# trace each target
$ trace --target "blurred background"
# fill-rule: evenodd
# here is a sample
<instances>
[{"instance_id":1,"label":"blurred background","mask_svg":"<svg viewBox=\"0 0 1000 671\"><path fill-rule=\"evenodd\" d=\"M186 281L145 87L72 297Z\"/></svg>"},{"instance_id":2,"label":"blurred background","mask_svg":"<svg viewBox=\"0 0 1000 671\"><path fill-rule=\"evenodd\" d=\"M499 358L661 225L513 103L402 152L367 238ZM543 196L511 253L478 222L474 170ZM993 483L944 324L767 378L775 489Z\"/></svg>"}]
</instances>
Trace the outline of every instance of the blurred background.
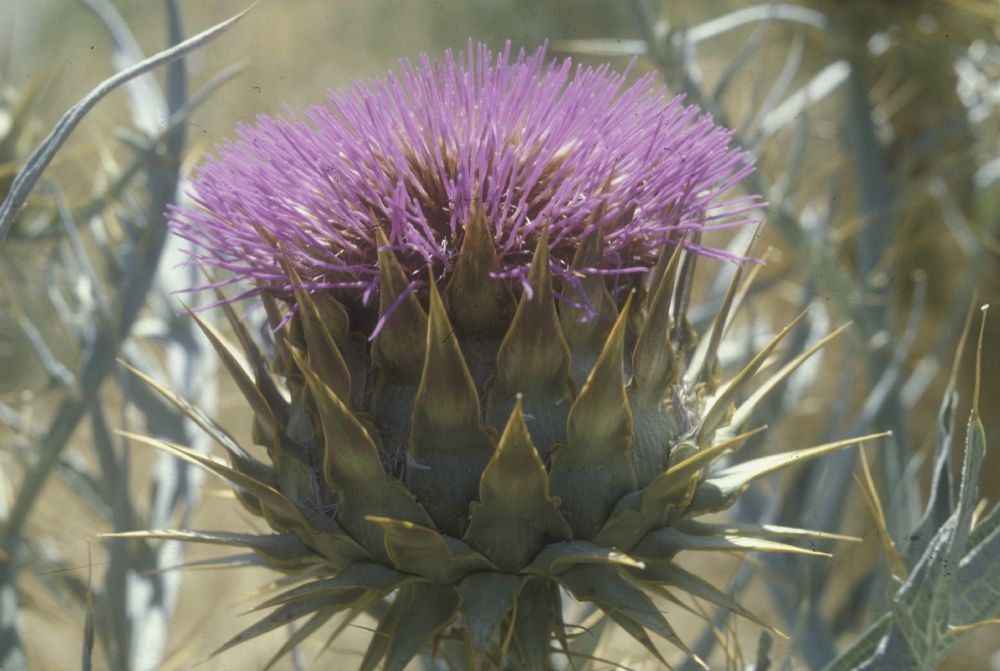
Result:
<instances>
[{"instance_id":1,"label":"blurred background","mask_svg":"<svg viewBox=\"0 0 1000 671\"><path fill-rule=\"evenodd\" d=\"M532 50L548 39L550 55L623 68L635 57L635 75L656 70L663 85L707 109L759 157L759 172L743 186L771 203L753 255L767 258L722 363L733 366L804 306L811 312L788 357L847 320L852 329L795 377L759 419L772 427L755 450L774 452L887 429L895 436L870 454L891 537L902 550L918 552L913 536L930 489L939 414L969 308L1000 301L1000 10L992 0L801 0L797 3L522 0L261 0L240 23L186 59L186 91L212 94L196 105L174 107L178 70L161 69L135 86L112 93L83 121L53 162L0 251L0 520L18 519L16 563L9 523L0 556L0 650L9 645L31 669L75 669L88 654L95 668L190 669L246 623L247 595L275 577L256 571L161 573L163 567L219 556L217 549L145 542L109 543L95 538L101 532L158 527L247 530L258 524L236 506L224 486L113 435L113 428L165 435L210 449L210 443L154 402L113 361L117 355L207 407L236 437L250 443L248 415L235 389L217 372L171 291L198 283L162 230L160 213L194 162L241 122L321 103L325 92L389 72L398 59L464 48L468 39ZM834 559L735 557L698 563L697 569L792 637L772 643L775 668L819 668L886 609L892 587L875 525L851 476L859 469L853 453L760 485L734 515L858 535L863 543L833 545ZM246 8L240 1L0 0L0 198L24 159L70 105L131 60L167 47L171 32L192 35ZM988 443L996 446L1000 425L1000 315L987 320L980 405ZM317 660L323 641L308 641L275 669L328 668L332 659L354 666L369 632L357 629ZM941 669L1000 668L995 625L973 633L955 647ZM289 633L282 628L204 663L211 669L261 668ZM958 431L948 445L959 455L972 397L976 328L955 368ZM704 266L698 294L708 320L732 268ZM751 623L714 620L751 664L761 630ZM655 668L635 645L615 637L601 642L603 656L632 668ZM717 646L700 619L668 607L679 634L710 652ZM994 449L983 464L982 495L993 504L1000 492L1000 455ZM737 661L716 653L712 668L741 668Z\"/></svg>"}]
</instances>

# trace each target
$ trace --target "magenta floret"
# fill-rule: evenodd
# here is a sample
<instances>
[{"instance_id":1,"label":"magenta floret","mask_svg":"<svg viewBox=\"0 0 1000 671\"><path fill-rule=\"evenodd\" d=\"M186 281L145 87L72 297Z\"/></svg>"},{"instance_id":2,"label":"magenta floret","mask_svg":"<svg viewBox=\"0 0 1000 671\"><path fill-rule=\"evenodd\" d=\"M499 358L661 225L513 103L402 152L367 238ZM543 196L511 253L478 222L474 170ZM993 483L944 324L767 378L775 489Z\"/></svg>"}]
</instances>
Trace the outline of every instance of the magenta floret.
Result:
<instances>
[{"instance_id":1,"label":"magenta floret","mask_svg":"<svg viewBox=\"0 0 1000 671\"><path fill-rule=\"evenodd\" d=\"M417 64L402 60L399 73L328 95L326 104L276 118L264 116L238 127L236 140L224 141L195 170L191 196L196 206L170 209L173 230L200 247L191 256L279 294L288 294L292 285L279 260L286 258L310 290L330 290L368 302L378 291L378 274L374 224L383 226L391 246L417 286L430 264L439 280L447 278L455 263L470 209L477 200L493 233L501 266L497 278L524 284L534 244L543 226L548 226L553 272L571 281L569 263L583 238L603 226L603 262L582 272L614 276L646 271L666 240L684 231L743 224L762 203L754 196L725 200L725 194L754 168L749 154L731 146L731 132L679 98L668 99L647 74L632 84L606 65L595 68L573 67L569 59L547 62L545 48L511 59L509 43L499 55L470 41L467 51L434 64L424 55ZM709 255L729 257L724 251L696 248Z\"/></svg>"}]
</instances>

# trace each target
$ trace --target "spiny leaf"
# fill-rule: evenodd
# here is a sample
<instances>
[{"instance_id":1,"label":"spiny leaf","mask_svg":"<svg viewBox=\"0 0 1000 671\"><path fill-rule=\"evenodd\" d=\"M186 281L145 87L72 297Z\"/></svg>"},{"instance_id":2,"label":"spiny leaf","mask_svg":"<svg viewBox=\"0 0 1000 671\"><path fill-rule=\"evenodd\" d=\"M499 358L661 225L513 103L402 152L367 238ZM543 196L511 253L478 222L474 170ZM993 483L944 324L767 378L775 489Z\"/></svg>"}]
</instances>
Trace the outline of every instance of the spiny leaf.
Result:
<instances>
[{"instance_id":1,"label":"spiny leaf","mask_svg":"<svg viewBox=\"0 0 1000 671\"><path fill-rule=\"evenodd\" d=\"M632 553L639 558L662 559L671 557L682 551L711 551L744 552L754 551L769 552L778 552L828 557L828 553L807 549L768 540L736 535L717 535L703 536L686 534L672 527L665 527L651 532L633 548Z\"/></svg>"},{"instance_id":2,"label":"spiny leaf","mask_svg":"<svg viewBox=\"0 0 1000 671\"><path fill-rule=\"evenodd\" d=\"M367 431L345 404L319 377L293 348L292 353L309 386L316 404L326 442L324 453L324 470L329 486L343 498L345 492L367 486L371 486L387 481L378 450Z\"/></svg>"},{"instance_id":3,"label":"spiny leaf","mask_svg":"<svg viewBox=\"0 0 1000 671\"><path fill-rule=\"evenodd\" d=\"M364 596L347 611L329 634L326 642L320 651L321 654L327 650L338 637L360 617L364 615L373 613L384 614L384 610L385 604L382 596L378 594L370 593Z\"/></svg>"},{"instance_id":4,"label":"spiny leaf","mask_svg":"<svg viewBox=\"0 0 1000 671\"><path fill-rule=\"evenodd\" d=\"M326 481L341 500L337 518L348 532L370 552L386 561L382 529L366 520L368 515L386 515L396 519L413 521L422 524L432 524L428 514L400 482L388 479L383 469L377 448L366 430L340 399L311 371L296 352L292 350L309 386L317 406L325 438L323 468Z\"/></svg>"},{"instance_id":5,"label":"spiny leaf","mask_svg":"<svg viewBox=\"0 0 1000 671\"><path fill-rule=\"evenodd\" d=\"M715 524L693 520L684 520L675 526L685 533L696 535L739 535L748 537L777 538L800 538L814 540L829 540L849 542L862 542L861 538L853 536L770 524L759 524L731 523Z\"/></svg>"},{"instance_id":6,"label":"spiny leaf","mask_svg":"<svg viewBox=\"0 0 1000 671\"><path fill-rule=\"evenodd\" d=\"M691 516L695 513L724 509L733 503L752 481L781 469L866 441L888 436L891 432L884 432L830 443L811 448L762 457L725 468L712 474L697 486L693 499L685 516Z\"/></svg>"},{"instance_id":7,"label":"spiny leaf","mask_svg":"<svg viewBox=\"0 0 1000 671\"><path fill-rule=\"evenodd\" d=\"M944 525L951 512L954 485L951 467L951 453L954 435L955 418L959 397L950 383L944 394L938 416L938 432L933 460L933 471L928 502L920 522L909 536L909 543L906 547L906 562L908 569L913 567L930 543L937 529ZM952 371L957 374L957 365Z\"/></svg>"},{"instance_id":8,"label":"spiny leaf","mask_svg":"<svg viewBox=\"0 0 1000 671\"><path fill-rule=\"evenodd\" d=\"M311 297L321 323L332 338L347 366L351 382L351 397L354 407L363 407L366 402L370 365L367 340L363 335L353 332L349 315L344 305L330 294L321 292Z\"/></svg>"},{"instance_id":9,"label":"spiny leaf","mask_svg":"<svg viewBox=\"0 0 1000 671\"><path fill-rule=\"evenodd\" d=\"M674 292L674 299L671 304L672 312L672 323L671 340L676 350L682 354L694 347L697 341L697 335L687 317L696 266L700 255L691 251L691 246L685 246ZM701 231L696 231L691 237L689 245L693 246L699 244L702 236Z\"/></svg>"},{"instance_id":10,"label":"spiny leaf","mask_svg":"<svg viewBox=\"0 0 1000 671\"><path fill-rule=\"evenodd\" d=\"M374 381L371 410L386 449L390 452L403 445L412 415L412 405L424 362L427 316L407 279L380 226L376 222L375 229L379 262L379 290L381 327L371 344L371 359Z\"/></svg>"},{"instance_id":11,"label":"spiny leaf","mask_svg":"<svg viewBox=\"0 0 1000 671\"><path fill-rule=\"evenodd\" d=\"M513 632L512 640L521 662L521 667L526 671L548 671L549 644L555 615L561 608L558 598L558 590L552 590L549 581L544 578L525 578L515 602L515 613L512 626Z\"/></svg>"},{"instance_id":12,"label":"spiny leaf","mask_svg":"<svg viewBox=\"0 0 1000 671\"><path fill-rule=\"evenodd\" d=\"M383 565L369 562L360 562L349 566L332 578L311 581L286 591L263 602L254 608L255 611L273 607L300 600L360 588L375 594L386 595L405 581L417 579L412 576L405 575Z\"/></svg>"},{"instance_id":13,"label":"spiny leaf","mask_svg":"<svg viewBox=\"0 0 1000 671\"><path fill-rule=\"evenodd\" d=\"M622 577L617 568L612 566L592 565L580 565L561 575L558 580L576 599L594 603L607 612L620 624L619 617L627 618L645 629L655 633L690 655L694 655L680 639L657 608L643 591Z\"/></svg>"},{"instance_id":14,"label":"spiny leaf","mask_svg":"<svg viewBox=\"0 0 1000 671\"><path fill-rule=\"evenodd\" d=\"M767 427L760 427L754 430L715 444L705 449L694 451L690 457L672 466L651 482L645 489L631 493L620 500L597 536L597 541L602 545L629 549L651 529L666 523L671 512L687 505L694 492L702 469L727 451L737 448L748 438L762 431Z\"/></svg>"},{"instance_id":15,"label":"spiny leaf","mask_svg":"<svg viewBox=\"0 0 1000 671\"><path fill-rule=\"evenodd\" d=\"M147 436L120 431L121 436L152 446L198 465L221 477L233 485L251 493L263 503L263 512L278 530L288 530L293 528L304 529L310 526L294 503L276 489L228 466L210 457L171 442Z\"/></svg>"},{"instance_id":16,"label":"spiny leaf","mask_svg":"<svg viewBox=\"0 0 1000 671\"><path fill-rule=\"evenodd\" d=\"M751 379L781 342L797 325L806 314L802 312L787 325L762 349L751 360L740 372L726 383L713 400L705 412L695 434L697 444L701 446L707 446L713 434L720 426L736 396L747 382Z\"/></svg>"},{"instance_id":17,"label":"spiny leaf","mask_svg":"<svg viewBox=\"0 0 1000 671\"><path fill-rule=\"evenodd\" d=\"M261 303L264 308L268 324L275 341L276 350L272 367L277 374L286 376L286 384L289 384L287 379L291 372L291 357L287 350L288 346L288 338L287 319L281 308L279 308L277 299L267 290L261 289L259 296Z\"/></svg>"},{"instance_id":18,"label":"spiny leaf","mask_svg":"<svg viewBox=\"0 0 1000 671\"><path fill-rule=\"evenodd\" d=\"M155 570L159 573L166 573L176 571L223 570L230 568L267 567L268 565L261 557L251 552L212 558L203 560L178 563ZM314 566L321 561L316 557L311 557L302 561L299 566L290 570L292 572L309 568Z\"/></svg>"},{"instance_id":19,"label":"spiny leaf","mask_svg":"<svg viewBox=\"0 0 1000 671\"><path fill-rule=\"evenodd\" d=\"M955 582L956 590L952 597L950 605L950 622L954 625L967 625L994 616L1000 609L1000 592L997 577L1000 573L1000 527L995 526L992 532L976 545L964 556L959 564L957 577Z\"/></svg>"},{"instance_id":20,"label":"spiny leaf","mask_svg":"<svg viewBox=\"0 0 1000 671\"><path fill-rule=\"evenodd\" d=\"M680 433L678 429L677 417L673 398L653 401L635 396L630 392L628 397L633 423L633 440L636 466L637 486L645 487L668 466Z\"/></svg>"},{"instance_id":21,"label":"spiny leaf","mask_svg":"<svg viewBox=\"0 0 1000 671\"><path fill-rule=\"evenodd\" d=\"M418 575L442 584L453 584L471 572L496 570L496 566L463 542L449 536L445 536L431 528L410 522L368 515L367 520L382 527L385 531L385 549L390 561L401 571Z\"/></svg>"},{"instance_id":22,"label":"spiny leaf","mask_svg":"<svg viewBox=\"0 0 1000 671\"><path fill-rule=\"evenodd\" d=\"M244 323L236 314L231 303L227 301L221 290L217 288L216 293L220 306L239 342L241 347L251 366L257 388L280 424L284 424L286 420L287 408L287 402L279 390L266 359L249 333Z\"/></svg>"},{"instance_id":23,"label":"spiny leaf","mask_svg":"<svg viewBox=\"0 0 1000 671\"><path fill-rule=\"evenodd\" d=\"M225 430L198 408L192 405L181 396L120 359L119 363L168 401L203 430L224 449L237 470L262 482L273 483L275 475L271 467L255 459Z\"/></svg>"},{"instance_id":24,"label":"spiny leaf","mask_svg":"<svg viewBox=\"0 0 1000 671\"><path fill-rule=\"evenodd\" d=\"M570 410L567 425L568 443L554 452L550 480L551 491L562 501L562 508L577 538L593 538L616 502L624 495L637 487L634 460L632 421L625 388L623 357L625 331L631 299L631 295L622 310L587 381Z\"/></svg>"},{"instance_id":25,"label":"spiny leaf","mask_svg":"<svg viewBox=\"0 0 1000 671\"><path fill-rule=\"evenodd\" d=\"M690 479L700 473L727 452L738 450L750 438L761 433L766 430L767 426L761 426L744 433L714 442L711 446L699 449L695 446L690 444L682 444L692 448L690 455L669 467L648 489L650 497L669 499L679 491L685 490Z\"/></svg>"},{"instance_id":26,"label":"spiny leaf","mask_svg":"<svg viewBox=\"0 0 1000 671\"><path fill-rule=\"evenodd\" d=\"M458 590L461 600L461 610L465 624L467 641L473 651L473 659L480 665L490 642L504 617L512 609L522 581L520 577L508 573L490 572L480 572L468 575L459 583Z\"/></svg>"},{"instance_id":27,"label":"spiny leaf","mask_svg":"<svg viewBox=\"0 0 1000 671\"><path fill-rule=\"evenodd\" d=\"M978 481L986 449L985 434L978 415L978 398L981 370L981 357L985 323L981 327L978 345L973 409L968 423L961 482L952 513L936 532L912 568L906 581L896 592L891 602L891 616L882 636L875 642L876 631L863 638L864 644L844 654L852 660L867 657L857 668L866 671L892 667L922 669L931 669L969 628L990 617L997 609L995 578L1000 565L996 558L1000 552L1000 533L990 533L969 551L970 541L974 535L971 527L978 494ZM844 664L838 660L831 668L843 668Z\"/></svg>"},{"instance_id":28,"label":"spiny leaf","mask_svg":"<svg viewBox=\"0 0 1000 671\"><path fill-rule=\"evenodd\" d=\"M191 310L187 309L188 313L202 331L222 361L228 372L255 413L255 417L261 424L265 431L265 446L270 452L278 436L278 430L274 412L255 382L246 372L243 367L219 333L213 327L202 320Z\"/></svg>"},{"instance_id":29,"label":"spiny leaf","mask_svg":"<svg viewBox=\"0 0 1000 671\"><path fill-rule=\"evenodd\" d=\"M409 284L404 271L391 249L381 226L375 223L374 228L378 248L380 317L387 317L372 343L372 359L374 365L386 379L402 381L415 381L419 378L424 361L424 335L426 331L427 317L414 292L405 293Z\"/></svg>"},{"instance_id":30,"label":"spiny leaf","mask_svg":"<svg viewBox=\"0 0 1000 671\"><path fill-rule=\"evenodd\" d=\"M249 548L272 565L286 565L290 566L300 563L304 560L319 562L319 558L308 548L296 534L289 533L279 534L250 534L226 532L177 530L148 530L139 531L103 534L98 534L99 538L120 539L153 539Z\"/></svg>"},{"instance_id":31,"label":"spiny leaf","mask_svg":"<svg viewBox=\"0 0 1000 671\"><path fill-rule=\"evenodd\" d=\"M669 260L661 273L655 286L650 288L647 304L647 314L636 341L632 356L633 379L630 389L636 397L653 402L660 402L677 379L679 363L670 342L670 306L676 269L683 247L678 244L669 256Z\"/></svg>"},{"instance_id":32,"label":"spiny leaf","mask_svg":"<svg viewBox=\"0 0 1000 671\"><path fill-rule=\"evenodd\" d=\"M360 671L373 671L381 660L385 657L384 671L401 671L406 665L425 645L428 640L447 625L455 616L459 602L458 594L452 586L418 582L408 584L399 589L389 610L382 619L360 667Z\"/></svg>"},{"instance_id":33,"label":"spiny leaf","mask_svg":"<svg viewBox=\"0 0 1000 671\"><path fill-rule=\"evenodd\" d=\"M732 598L698 576L685 570L672 561L648 563L643 569L635 569L630 572L644 583L664 584L673 586L691 595L709 602L747 619L767 629L773 629L770 625L747 610Z\"/></svg>"},{"instance_id":34,"label":"spiny leaf","mask_svg":"<svg viewBox=\"0 0 1000 671\"><path fill-rule=\"evenodd\" d=\"M715 316L708 339L701 342L692 356L685 372L685 383L692 388L701 384L708 390L714 390L718 383L720 372L718 349L724 335L732 324L731 316L737 312L761 266L755 264L744 279L745 265L737 265ZM761 225L759 222L749 239L743 254L744 258L750 258L754 244L759 235Z\"/></svg>"},{"instance_id":35,"label":"spiny leaf","mask_svg":"<svg viewBox=\"0 0 1000 671\"><path fill-rule=\"evenodd\" d=\"M973 413L970 418L962 478L957 504L953 513L937 532L924 553L910 572L909 577L896 593L892 601L893 623L886 639L897 656L918 660L928 669L958 640L958 633L948 628L953 625L965 625L990 616L996 609L995 598L985 598L986 614L980 614L984 603L983 596L995 594L995 576L988 573L998 562L984 560L983 550L997 548L981 544L966 563L964 559L972 514L976 499L976 483L985 451L985 437L974 406ZM979 593L966 591L969 586L978 586ZM986 570L986 574L974 575L972 570ZM959 577L969 581L960 584ZM969 567L963 572L961 566Z\"/></svg>"},{"instance_id":36,"label":"spiny leaf","mask_svg":"<svg viewBox=\"0 0 1000 671\"><path fill-rule=\"evenodd\" d=\"M296 305L299 309L292 319L287 330L298 334L296 327L301 329L301 344L308 352L313 371L318 371L320 376L346 404L361 407L365 392L368 365L365 339L352 336L350 317L344 305L327 292L310 293L303 288L305 284L293 266L285 259L281 259L282 265L293 284ZM313 361L313 347L318 348ZM280 343L287 349L288 342Z\"/></svg>"},{"instance_id":37,"label":"spiny leaf","mask_svg":"<svg viewBox=\"0 0 1000 671\"><path fill-rule=\"evenodd\" d=\"M263 667L262 671L267 671L285 656L291 652L335 615L343 609L339 607L317 611L306 623L301 626L290 636L284 642L280 648Z\"/></svg>"},{"instance_id":38,"label":"spiny leaf","mask_svg":"<svg viewBox=\"0 0 1000 671\"><path fill-rule=\"evenodd\" d=\"M426 337L426 355L419 387L415 398L407 445L406 483L440 529L455 537L461 537L465 527L470 504L476 497L481 474L494 451L494 439L481 427L479 397L432 276L430 282L429 316Z\"/></svg>"},{"instance_id":39,"label":"spiny leaf","mask_svg":"<svg viewBox=\"0 0 1000 671\"><path fill-rule=\"evenodd\" d=\"M479 488L479 501L472 504L471 521L463 539L481 551L504 571L517 571L530 561L546 544L571 538L572 531L559 511L558 500L550 497L547 473L525 426L520 398L519 397L495 452L483 472Z\"/></svg>"},{"instance_id":40,"label":"spiny leaf","mask_svg":"<svg viewBox=\"0 0 1000 671\"><path fill-rule=\"evenodd\" d=\"M822 671L859 671L876 650L891 626L891 613L886 613L867 628L863 635L848 648L826 666Z\"/></svg>"},{"instance_id":41,"label":"spiny leaf","mask_svg":"<svg viewBox=\"0 0 1000 671\"><path fill-rule=\"evenodd\" d=\"M957 500L957 536L950 556L956 560L966 547L968 536L971 531L973 516L978 499L978 484L986 451L985 433L979 414L979 402L981 378L983 341L985 332L986 312L988 306L982 306L983 314L978 342L971 414L966 429L966 442L963 457L963 462Z\"/></svg>"},{"instance_id":42,"label":"spiny leaf","mask_svg":"<svg viewBox=\"0 0 1000 671\"><path fill-rule=\"evenodd\" d=\"M979 520L973 528L968 540L968 549L973 549L986 540L987 537L991 536L996 529L1000 528L1000 504L995 504L991 511Z\"/></svg>"},{"instance_id":43,"label":"spiny leaf","mask_svg":"<svg viewBox=\"0 0 1000 671\"><path fill-rule=\"evenodd\" d=\"M528 424L532 439L543 459L547 458L552 445L565 440L565 419L572 396L569 350L561 329L553 298L547 233L543 232L535 250L527 280L531 290L523 293L518 303L513 319L497 353L497 374L488 384L486 403L486 423L495 427L504 426L510 416L518 394L522 395L525 414L534 419Z\"/></svg>"},{"instance_id":44,"label":"spiny leaf","mask_svg":"<svg viewBox=\"0 0 1000 671\"><path fill-rule=\"evenodd\" d=\"M334 322L328 325L323 320L315 303L309 293L303 289L303 283L292 263L283 260L282 266L292 282L296 304L299 310L297 317L301 325L305 340L307 361L310 368L338 398L346 404L352 403L352 391L351 376L345 359L329 328L345 328L347 324Z\"/></svg>"},{"instance_id":45,"label":"spiny leaf","mask_svg":"<svg viewBox=\"0 0 1000 671\"><path fill-rule=\"evenodd\" d=\"M274 466L276 473L275 488L282 492L286 497L297 504L304 515L316 514L325 506L333 503L331 494L318 488L318 475L311 465L306 463L296 454L281 451L274 455Z\"/></svg>"},{"instance_id":46,"label":"spiny leaf","mask_svg":"<svg viewBox=\"0 0 1000 671\"><path fill-rule=\"evenodd\" d=\"M808 359L851 326L850 321L822 338L813 345L783 366L780 370L773 374L742 403L735 410L728 426L721 430L721 436L738 431L751 417L753 412L762 400L768 396Z\"/></svg>"},{"instance_id":47,"label":"spiny leaf","mask_svg":"<svg viewBox=\"0 0 1000 671\"><path fill-rule=\"evenodd\" d=\"M297 601L283 605L268 615L230 639L212 653L213 657L237 645L311 614L321 612L331 615L348 608L365 596L365 592L362 588L337 593L333 593Z\"/></svg>"},{"instance_id":48,"label":"spiny leaf","mask_svg":"<svg viewBox=\"0 0 1000 671\"><path fill-rule=\"evenodd\" d=\"M483 209L478 203L474 203L470 210L464 229L462 242L452 275L445 290L445 296L450 307L455 327L462 333L475 334L492 334L501 331L510 321L510 307L514 302L512 293L506 283L497 281L489 274L499 270L499 262L496 251L496 245L490 233Z\"/></svg>"},{"instance_id":49,"label":"spiny leaf","mask_svg":"<svg viewBox=\"0 0 1000 671\"><path fill-rule=\"evenodd\" d=\"M700 342L696 348L686 368L684 376L685 382L688 387L693 388L698 385L704 385L710 390L715 388L718 382L719 365L718 358L718 349L732 309L740 280L742 276L743 266L737 265L732 276L719 308L716 312L708 338Z\"/></svg>"},{"instance_id":50,"label":"spiny leaf","mask_svg":"<svg viewBox=\"0 0 1000 671\"><path fill-rule=\"evenodd\" d=\"M336 568L347 566L368 556L367 552L345 533L333 519L322 517L307 519L297 505L282 492L269 485L231 468L207 456L160 439L120 432L127 437L156 447L203 467L226 480L238 490L246 491L262 504L260 509L261 513L274 528L281 530L293 530L307 538L311 548L323 556Z\"/></svg>"},{"instance_id":51,"label":"spiny leaf","mask_svg":"<svg viewBox=\"0 0 1000 671\"><path fill-rule=\"evenodd\" d=\"M673 669L659 651L647 633L645 628L638 622L632 618L626 616L610 607L602 608L615 624L636 641L655 659L670 671Z\"/></svg>"},{"instance_id":52,"label":"spiny leaf","mask_svg":"<svg viewBox=\"0 0 1000 671\"><path fill-rule=\"evenodd\" d=\"M863 484L856 475L855 479L863 493L870 512L875 522L879 537L882 543L883 550L886 554L893 577L902 582L906 580L907 570L901 556L897 551L889 530L881 503L870 470L864 450L860 448L861 460L865 480Z\"/></svg>"},{"instance_id":53,"label":"spiny leaf","mask_svg":"<svg viewBox=\"0 0 1000 671\"><path fill-rule=\"evenodd\" d=\"M664 268L653 279L660 278L650 289L645 316L632 355L632 379L628 389L628 397L633 419L634 443L637 479L639 486L645 486L667 467L671 454L670 446L676 439L678 431L673 408L674 386L680 370L680 363L670 341L670 305L673 288L673 281L681 249L679 244L674 250Z\"/></svg>"},{"instance_id":54,"label":"spiny leaf","mask_svg":"<svg viewBox=\"0 0 1000 671\"><path fill-rule=\"evenodd\" d=\"M978 498L978 483L987 448L985 432L979 414L979 398L982 368L982 356L987 306L983 306L977 349L972 409L967 426L961 478L955 509L915 568L912 576L918 579L918 570L927 574L922 585L916 580L903 585L898 594L900 603L913 603L921 597L926 605L928 591L932 591L940 605L932 604L931 614L941 618L942 609L947 611L944 617L950 633L957 634L962 627L969 627L994 615L998 610L996 576L1000 569L997 551L1000 547L1000 533L989 528L994 525L995 511L984 520L986 531L979 533L971 527ZM930 555L940 537L945 540L946 550L936 556ZM957 575L952 568L958 563Z\"/></svg>"},{"instance_id":55,"label":"spiny leaf","mask_svg":"<svg viewBox=\"0 0 1000 671\"><path fill-rule=\"evenodd\" d=\"M644 564L626 554L612 548L604 547L585 541L571 541L547 546L523 572L527 574L535 574L545 576L556 576L577 565L586 564L619 565L636 568L641 568Z\"/></svg>"},{"instance_id":56,"label":"spiny leaf","mask_svg":"<svg viewBox=\"0 0 1000 671\"><path fill-rule=\"evenodd\" d=\"M317 553L325 558L329 567L334 570L342 570L360 561L368 561L371 557L370 553L361 546L335 521L331 518L325 516L311 521L319 528L307 530L302 534L306 543Z\"/></svg>"},{"instance_id":57,"label":"spiny leaf","mask_svg":"<svg viewBox=\"0 0 1000 671\"><path fill-rule=\"evenodd\" d=\"M618 308L608 289L605 276L581 273L582 269L600 266L605 230L601 228L595 230L583 240L575 252L570 270L579 278L579 287L566 286L573 296L580 290L589 302L593 315L588 318L587 312L566 303L559 306L559 320L570 354L570 371L573 379L579 382L586 380L618 315ZM601 212L595 212L594 217L599 219Z\"/></svg>"}]
</instances>

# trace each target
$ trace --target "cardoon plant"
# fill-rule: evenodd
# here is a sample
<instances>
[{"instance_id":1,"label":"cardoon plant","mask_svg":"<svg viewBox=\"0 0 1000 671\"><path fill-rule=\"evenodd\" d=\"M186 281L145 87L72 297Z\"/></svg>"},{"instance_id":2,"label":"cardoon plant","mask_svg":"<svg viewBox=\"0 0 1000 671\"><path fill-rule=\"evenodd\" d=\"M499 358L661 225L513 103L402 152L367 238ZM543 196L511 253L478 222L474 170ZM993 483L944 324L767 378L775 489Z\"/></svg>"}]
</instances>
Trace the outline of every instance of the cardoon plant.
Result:
<instances>
[{"instance_id":1,"label":"cardoon plant","mask_svg":"<svg viewBox=\"0 0 1000 671\"><path fill-rule=\"evenodd\" d=\"M687 651L651 597L685 592L757 620L727 595L672 561L679 551L804 551L773 538L826 535L795 529L716 524L698 518L730 506L752 480L787 465L843 447L848 441L736 463L729 458L752 432L746 429L754 406L821 344L792 361L748 393L746 389L792 324L724 383L716 351L741 290L739 270L706 337L699 341L686 315L698 257L735 258L701 244L705 229L742 225L761 206L759 198L726 196L754 164L707 115L652 88L650 76L628 85L627 74L546 60L544 47L531 55L494 54L470 43L467 53L438 62L401 63L401 73L338 93L303 114L260 118L204 160L193 176L192 205L171 210L175 232L197 244L193 258L245 280L264 306L274 337L273 352L265 356L231 308L232 298L221 298L250 370L212 328L202 325L253 411L253 438L268 457L258 460L179 396L160 390L216 437L228 453L228 465L175 445L155 443L226 478L245 507L264 518L275 533L146 532L142 535L250 547L259 562L288 574L285 590L260 605L273 611L221 649L306 616L279 656L340 613L339 631L363 612L379 622L360 668L400 669L421 651L445 655L464 668L553 669L553 653L572 654L573 628L563 620L565 597L592 603L662 662L650 632Z\"/></svg>"}]
</instances>

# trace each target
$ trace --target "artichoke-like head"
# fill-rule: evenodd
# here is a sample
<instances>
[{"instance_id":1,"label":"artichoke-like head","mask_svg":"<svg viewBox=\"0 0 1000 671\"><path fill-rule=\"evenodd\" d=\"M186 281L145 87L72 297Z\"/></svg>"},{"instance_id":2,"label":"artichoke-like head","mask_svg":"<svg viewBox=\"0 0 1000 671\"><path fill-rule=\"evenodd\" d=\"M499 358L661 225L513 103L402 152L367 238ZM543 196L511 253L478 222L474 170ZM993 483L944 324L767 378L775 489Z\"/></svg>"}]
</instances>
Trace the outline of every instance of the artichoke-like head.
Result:
<instances>
[{"instance_id":1,"label":"artichoke-like head","mask_svg":"<svg viewBox=\"0 0 1000 671\"><path fill-rule=\"evenodd\" d=\"M203 327L254 411L254 438L268 458L253 457L207 419L191 412L227 448L228 466L173 445L168 448L229 479L241 501L275 530L270 535L170 534L166 537L248 545L273 567L298 577L302 583L264 603L276 610L224 647L304 616L309 618L283 651L336 615L372 612L379 623L360 668L401 669L419 650L434 648L467 668L549 669L552 650L570 647L561 601L567 595L594 604L659 658L648 631L684 647L647 593L678 589L746 614L722 592L671 562L680 550L789 549L762 537L774 530L712 526L695 518L728 506L753 478L829 447L713 470L713 462L739 446L756 396L736 407L743 387L773 350L780 336L731 381L721 385L716 354L734 292L699 347L686 314L696 258L727 255L699 245L701 231L713 225L737 225L760 204L756 197L723 198L753 164L707 116L651 88L648 76L626 86L626 75L547 62L544 52L495 55L470 43L467 53L440 63L401 64L401 74L335 94L300 117L261 118L203 162L193 178L193 206L171 211L175 230L198 245L195 257L250 282L272 322L273 351L265 355L223 300L250 370L211 327Z\"/></svg>"}]
</instances>

